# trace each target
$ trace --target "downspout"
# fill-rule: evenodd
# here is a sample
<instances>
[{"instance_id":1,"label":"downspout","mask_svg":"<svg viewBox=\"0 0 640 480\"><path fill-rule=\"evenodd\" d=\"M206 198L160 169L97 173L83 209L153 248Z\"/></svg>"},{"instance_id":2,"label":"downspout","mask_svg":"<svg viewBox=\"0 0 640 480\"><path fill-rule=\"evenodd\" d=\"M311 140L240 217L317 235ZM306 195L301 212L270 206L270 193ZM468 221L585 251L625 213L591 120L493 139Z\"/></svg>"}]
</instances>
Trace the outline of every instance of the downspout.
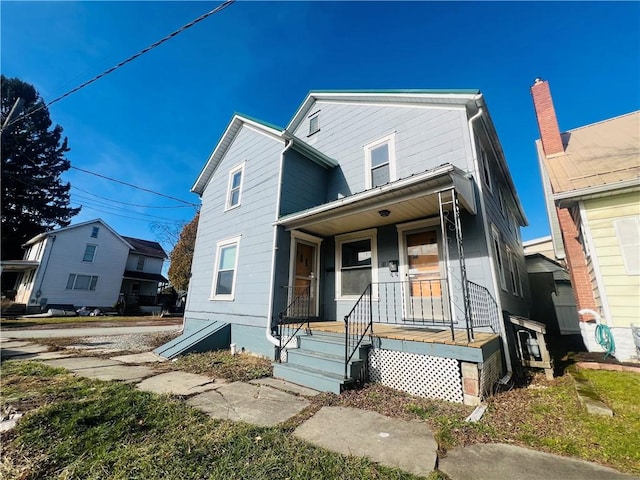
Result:
<instances>
[{"instance_id":1,"label":"downspout","mask_svg":"<svg viewBox=\"0 0 640 480\"><path fill-rule=\"evenodd\" d=\"M273 249L271 265L271 279L269 293L269 306L267 314L266 335L267 340L275 346L279 346L279 340L271 334L271 328L273 312L273 302L275 287L276 267L277 235L278 225L274 223L273 236ZM278 187L275 217L275 223L279 218L280 208L281 204L282 182L285 152L293 145L293 140L285 140L285 148L281 151L280 159L278 181Z\"/></svg>"},{"instance_id":2,"label":"downspout","mask_svg":"<svg viewBox=\"0 0 640 480\"><path fill-rule=\"evenodd\" d=\"M507 370L511 375L512 369L512 364L504 324L504 320L502 317L502 309L500 297L500 288L496 277L494 260L491 254L492 248L490 240L491 236L489 230L488 219L485 206L483 186L483 180L480 173L481 171L478 159L473 123L477 119L481 117L484 112L483 107L478 107L478 112L468 119L468 127L470 134L470 138L475 171L478 173L478 181L476 183L480 193L480 207L483 219L483 223L484 233L494 290L496 294L496 300L501 318L499 318L500 331L505 355L505 359Z\"/></svg>"}]
</instances>

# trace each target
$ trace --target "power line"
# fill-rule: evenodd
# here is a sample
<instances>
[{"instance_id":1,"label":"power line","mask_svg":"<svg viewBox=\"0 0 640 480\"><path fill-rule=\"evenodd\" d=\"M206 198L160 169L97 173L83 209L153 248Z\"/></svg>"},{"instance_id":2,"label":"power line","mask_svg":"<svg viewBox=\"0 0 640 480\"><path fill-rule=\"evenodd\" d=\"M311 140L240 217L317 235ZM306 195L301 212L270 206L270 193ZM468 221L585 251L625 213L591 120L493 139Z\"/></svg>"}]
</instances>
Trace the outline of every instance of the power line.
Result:
<instances>
[{"instance_id":1,"label":"power line","mask_svg":"<svg viewBox=\"0 0 640 480\"><path fill-rule=\"evenodd\" d=\"M71 185L71 188L95 197L100 199L119 204L129 206L145 208L165 209L180 208L191 208L193 205L184 205L162 206L157 206L143 205L124 202L112 199L107 197L101 196L89 191L80 188L73 185Z\"/></svg>"},{"instance_id":2,"label":"power line","mask_svg":"<svg viewBox=\"0 0 640 480\"><path fill-rule=\"evenodd\" d=\"M152 224L159 223L168 225L173 224L178 225L187 223L186 221L165 219L164 218L165 222L160 222L148 219L142 218L138 218L111 212L97 208L85 205L81 203L77 203L73 208L81 207L87 209L96 211L110 215L114 216L121 217L145 223ZM144 215L143 213L138 215ZM159 216L154 218L160 218Z\"/></svg>"},{"instance_id":3,"label":"power line","mask_svg":"<svg viewBox=\"0 0 640 480\"><path fill-rule=\"evenodd\" d=\"M3 127L3 129L14 124L19 121L24 119L30 116L36 112L57 102L67 97L127 64L146 53L191 27L212 15L221 11L235 2L235 0L226 0L226 1L210 11L202 15L149 46L96 76L46 104L43 103L33 110L19 117Z\"/></svg>"},{"instance_id":4,"label":"power line","mask_svg":"<svg viewBox=\"0 0 640 480\"><path fill-rule=\"evenodd\" d=\"M199 205L194 203L188 202L181 199L148 189L141 187L119 180L100 174L83 169L78 167L70 166L70 168L105 179L111 181L136 189L150 193L167 198L183 203L187 205L195 207L199 207Z\"/></svg>"}]
</instances>

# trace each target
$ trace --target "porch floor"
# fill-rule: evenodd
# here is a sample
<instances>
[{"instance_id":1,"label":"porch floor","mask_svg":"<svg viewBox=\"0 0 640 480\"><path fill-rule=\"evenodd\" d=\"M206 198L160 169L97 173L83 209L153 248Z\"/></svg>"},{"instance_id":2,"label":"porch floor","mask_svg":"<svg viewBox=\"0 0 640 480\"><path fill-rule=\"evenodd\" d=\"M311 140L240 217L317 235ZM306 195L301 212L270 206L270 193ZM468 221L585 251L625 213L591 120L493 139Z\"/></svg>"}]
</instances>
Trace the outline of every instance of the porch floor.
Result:
<instances>
[{"instance_id":1,"label":"porch floor","mask_svg":"<svg viewBox=\"0 0 640 480\"><path fill-rule=\"evenodd\" d=\"M383 338L415 342L444 344L475 348L481 348L498 338L497 334L481 332L475 332L475 341L468 343L466 330L454 330L455 336L455 341L451 337L451 330L446 328L432 327L420 327L389 324L374 323L373 328L373 336ZM344 333L345 327L343 322L335 321L326 321L324 322L311 322L308 327L312 330L334 333Z\"/></svg>"}]
</instances>

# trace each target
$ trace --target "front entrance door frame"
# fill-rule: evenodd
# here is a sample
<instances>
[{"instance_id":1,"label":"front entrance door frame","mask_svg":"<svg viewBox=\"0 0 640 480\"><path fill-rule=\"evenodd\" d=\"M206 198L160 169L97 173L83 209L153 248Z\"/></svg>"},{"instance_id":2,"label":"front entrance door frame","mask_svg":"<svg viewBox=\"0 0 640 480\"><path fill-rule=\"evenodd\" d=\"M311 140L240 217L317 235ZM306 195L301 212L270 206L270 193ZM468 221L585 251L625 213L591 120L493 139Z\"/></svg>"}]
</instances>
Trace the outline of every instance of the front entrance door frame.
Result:
<instances>
[{"instance_id":1,"label":"front entrance door frame","mask_svg":"<svg viewBox=\"0 0 640 480\"><path fill-rule=\"evenodd\" d=\"M311 316L318 316L319 310L320 260L320 247L323 239L303 232L291 230L289 284L289 295L288 302L290 303L293 299L293 295L296 277L296 256L298 244L308 245L315 248L314 264L311 270L311 286L310 290L311 302L310 307L311 311L309 312Z\"/></svg>"}]
</instances>

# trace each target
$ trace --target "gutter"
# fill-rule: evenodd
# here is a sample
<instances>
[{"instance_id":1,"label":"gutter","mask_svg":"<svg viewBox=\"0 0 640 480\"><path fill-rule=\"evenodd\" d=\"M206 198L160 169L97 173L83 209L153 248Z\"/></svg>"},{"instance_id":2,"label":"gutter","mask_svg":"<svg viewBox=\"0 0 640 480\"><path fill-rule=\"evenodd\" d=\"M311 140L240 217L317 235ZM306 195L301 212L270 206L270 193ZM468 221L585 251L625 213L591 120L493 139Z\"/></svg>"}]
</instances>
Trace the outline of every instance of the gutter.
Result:
<instances>
[{"instance_id":1,"label":"gutter","mask_svg":"<svg viewBox=\"0 0 640 480\"><path fill-rule=\"evenodd\" d=\"M271 278L269 290L269 303L267 317L266 329L265 333L267 340L275 346L279 346L280 341L271 334L271 328L273 313L273 307L275 286L276 268L277 237L279 212L280 212L282 188L284 159L286 151L293 146L293 140L285 140L286 144L280 155L280 159L278 181L278 186L275 216L275 220L273 228L273 250L271 262Z\"/></svg>"},{"instance_id":2,"label":"gutter","mask_svg":"<svg viewBox=\"0 0 640 480\"><path fill-rule=\"evenodd\" d=\"M469 118L468 123L474 167L479 177L476 183L479 190L480 209L483 217L483 225L487 250L494 290L496 296L495 300L499 308L500 315L502 315L502 307L500 297L501 288L498 284L494 260L491 254L492 248L490 242L491 235L489 231L488 219L485 206L483 186L483 179L481 176L476 146L473 124L475 120L481 117L484 111L480 105L476 114ZM499 322L502 340L505 353L505 360L508 372L512 373L512 364L503 319L499 318Z\"/></svg>"}]
</instances>

